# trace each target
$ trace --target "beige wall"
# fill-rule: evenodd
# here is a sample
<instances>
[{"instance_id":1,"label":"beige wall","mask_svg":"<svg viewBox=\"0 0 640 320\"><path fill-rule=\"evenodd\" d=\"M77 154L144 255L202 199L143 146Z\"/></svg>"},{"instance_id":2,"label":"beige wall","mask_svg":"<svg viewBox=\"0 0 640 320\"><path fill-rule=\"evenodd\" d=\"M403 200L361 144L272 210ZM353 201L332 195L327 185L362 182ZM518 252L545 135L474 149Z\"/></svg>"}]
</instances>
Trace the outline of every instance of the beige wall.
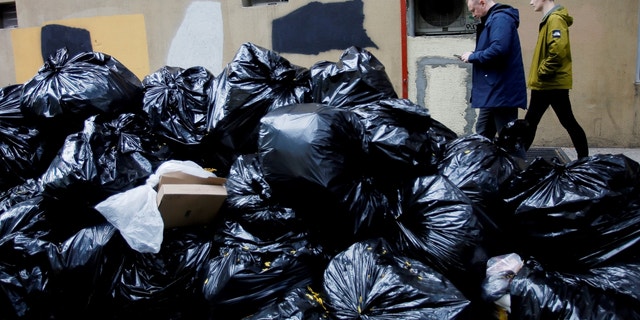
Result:
<instances>
[{"instance_id":1,"label":"beige wall","mask_svg":"<svg viewBox=\"0 0 640 320\"><path fill-rule=\"evenodd\" d=\"M304 0L293 0L277 5L249 8L242 7L242 1L142 0L16 0L20 28L37 27L50 21L101 16L139 14L144 15L148 52L149 70L153 71L165 65L188 67L198 65L207 66L215 75L231 60L242 43L251 42L267 48L271 46L271 21L294 11L311 2ZM640 147L640 105L635 83L637 62L639 0L610 0L605 7L600 0L564 0L558 3L564 4L576 20L571 32L574 63L574 86L571 96L576 116L585 129L591 146ZM451 128L459 134L473 133L476 112L467 105L470 83L470 68L453 59L452 54L473 48L474 36L407 37L407 98L428 108L433 117ZM387 0L365 0L363 7L365 18L362 26L378 48L368 48L384 65L399 95L403 92L402 65L401 6L405 1ZM523 59L527 73L536 36L540 13L533 12L527 0L503 0L520 10L521 20L520 33L524 55ZM571 146L570 141L552 111L548 111L540 125L535 144L542 146ZM0 86L14 82L14 62L8 30L0 30ZM310 55L296 54L281 54L295 64L306 67L323 60L338 61L342 50L333 50ZM341 2L346 0L323 0L322 3Z\"/></svg>"},{"instance_id":2,"label":"beige wall","mask_svg":"<svg viewBox=\"0 0 640 320\"><path fill-rule=\"evenodd\" d=\"M271 45L271 21L287 14L309 3L305 0L293 0L277 5L250 7L242 7L242 1L143 0L130 1L126 0L16 0L20 28L39 27L51 21L101 16L139 14L143 14L145 18L149 57L149 69L153 71L165 65L188 67L196 65L205 66L216 75L231 60L241 45L246 42L251 42L269 49ZM401 68L401 46L400 1L364 1L364 28L378 48L366 48L383 63L394 84L396 90L400 93L402 89ZM342 50L333 50L314 55L284 54L282 55L296 65L308 67L321 60L338 61ZM0 65L0 84L15 82L13 69ZM326 0L322 3L343 2L340 0ZM3 56L12 57L0 49ZM0 30L1 37L8 30Z\"/></svg>"},{"instance_id":3,"label":"beige wall","mask_svg":"<svg viewBox=\"0 0 640 320\"><path fill-rule=\"evenodd\" d=\"M306 0L289 0L289 3L268 6L248 7L242 7L241 1L222 1L223 9L225 33L225 61L230 61L243 43L248 42L267 48L271 48L271 21L290 13L310 2ZM364 30L378 48L369 47L365 48L381 61L394 84L394 88L400 96L402 90L402 58L400 14L401 6L400 1L380 0L364 0ZM281 55L294 64L299 66L308 67L319 61L338 61L343 50L332 50L313 55L289 54L285 53ZM344 0L325 0L318 2L327 3L333 3L344 2Z\"/></svg>"}]
</instances>

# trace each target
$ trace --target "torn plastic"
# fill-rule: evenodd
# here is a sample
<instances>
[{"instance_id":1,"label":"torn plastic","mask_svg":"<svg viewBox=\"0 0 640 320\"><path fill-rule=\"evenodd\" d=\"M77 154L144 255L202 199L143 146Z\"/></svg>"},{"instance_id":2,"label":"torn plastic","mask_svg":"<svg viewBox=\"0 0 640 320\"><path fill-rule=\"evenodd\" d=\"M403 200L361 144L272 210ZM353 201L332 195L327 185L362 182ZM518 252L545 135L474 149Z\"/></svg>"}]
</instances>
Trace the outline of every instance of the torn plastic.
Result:
<instances>
[{"instance_id":1,"label":"torn plastic","mask_svg":"<svg viewBox=\"0 0 640 320\"><path fill-rule=\"evenodd\" d=\"M510 253L492 257L487 261L486 276L482 284L483 291L482 295L485 300L492 302L509 312L510 312L510 295L509 288L512 280L521 269L523 267L524 263L520 256L514 253Z\"/></svg>"}]
</instances>

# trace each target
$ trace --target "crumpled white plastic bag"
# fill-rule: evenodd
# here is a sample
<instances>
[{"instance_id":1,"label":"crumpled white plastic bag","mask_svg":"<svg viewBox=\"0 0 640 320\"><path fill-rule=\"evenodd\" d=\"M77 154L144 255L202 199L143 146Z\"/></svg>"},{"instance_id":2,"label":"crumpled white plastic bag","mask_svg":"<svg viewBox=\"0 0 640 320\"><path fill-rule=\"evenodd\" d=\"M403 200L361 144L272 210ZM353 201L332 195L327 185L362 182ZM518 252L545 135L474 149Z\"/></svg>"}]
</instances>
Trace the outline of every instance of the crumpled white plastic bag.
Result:
<instances>
[{"instance_id":1,"label":"crumpled white plastic bag","mask_svg":"<svg viewBox=\"0 0 640 320\"><path fill-rule=\"evenodd\" d=\"M107 220L118 229L125 240L133 250L143 253L159 253L163 239L164 224L156 202L157 193L156 188L160 178L163 174L171 172L182 172L199 177L215 177L215 175L192 161L169 160L161 164L154 174L150 175L144 184L121 193L115 194L96 205L95 209L101 213Z\"/></svg>"}]
</instances>

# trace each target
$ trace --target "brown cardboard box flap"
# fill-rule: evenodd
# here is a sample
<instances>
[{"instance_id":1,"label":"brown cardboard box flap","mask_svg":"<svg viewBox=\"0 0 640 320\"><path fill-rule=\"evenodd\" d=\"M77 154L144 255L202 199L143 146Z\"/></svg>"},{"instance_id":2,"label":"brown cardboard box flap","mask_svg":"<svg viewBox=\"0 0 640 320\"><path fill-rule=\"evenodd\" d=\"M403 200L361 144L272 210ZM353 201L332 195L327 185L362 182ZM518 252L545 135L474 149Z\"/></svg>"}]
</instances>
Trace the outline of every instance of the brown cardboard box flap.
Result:
<instances>
[{"instance_id":1,"label":"brown cardboard box flap","mask_svg":"<svg viewBox=\"0 0 640 320\"><path fill-rule=\"evenodd\" d=\"M158 207L165 225L165 229L175 227L207 224L213 221L226 198L227 194L224 184L227 179L216 177L209 177L205 178L194 176L180 172L172 172L161 175L158 185L158 190L157 199Z\"/></svg>"}]
</instances>

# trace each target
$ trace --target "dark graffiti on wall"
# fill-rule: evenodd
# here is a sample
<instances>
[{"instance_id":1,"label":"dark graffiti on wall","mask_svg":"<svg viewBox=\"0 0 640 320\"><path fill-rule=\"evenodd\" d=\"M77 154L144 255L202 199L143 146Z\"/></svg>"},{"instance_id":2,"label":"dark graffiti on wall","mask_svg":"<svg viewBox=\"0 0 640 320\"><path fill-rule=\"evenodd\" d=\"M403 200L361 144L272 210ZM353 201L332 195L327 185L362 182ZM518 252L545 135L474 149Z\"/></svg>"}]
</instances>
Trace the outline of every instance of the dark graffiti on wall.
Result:
<instances>
[{"instance_id":1,"label":"dark graffiti on wall","mask_svg":"<svg viewBox=\"0 0 640 320\"><path fill-rule=\"evenodd\" d=\"M362 0L354 0L338 3L328 3L312 2L298 9L283 17L274 20L272 24L272 46L275 51L283 53L314 54L331 50L343 50L352 46L363 48L372 47L378 49L377 45L370 39L363 26L364 17Z\"/></svg>"},{"instance_id":2,"label":"dark graffiti on wall","mask_svg":"<svg viewBox=\"0 0 640 320\"><path fill-rule=\"evenodd\" d=\"M92 52L92 46L90 34L89 30L60 25L50 24L42 27L41 32L41 48L43 61L47 61L48 58L54 55L59 48L66 48L69 56L70 57L82 52Z\"/></svg>"}]
</instances>

